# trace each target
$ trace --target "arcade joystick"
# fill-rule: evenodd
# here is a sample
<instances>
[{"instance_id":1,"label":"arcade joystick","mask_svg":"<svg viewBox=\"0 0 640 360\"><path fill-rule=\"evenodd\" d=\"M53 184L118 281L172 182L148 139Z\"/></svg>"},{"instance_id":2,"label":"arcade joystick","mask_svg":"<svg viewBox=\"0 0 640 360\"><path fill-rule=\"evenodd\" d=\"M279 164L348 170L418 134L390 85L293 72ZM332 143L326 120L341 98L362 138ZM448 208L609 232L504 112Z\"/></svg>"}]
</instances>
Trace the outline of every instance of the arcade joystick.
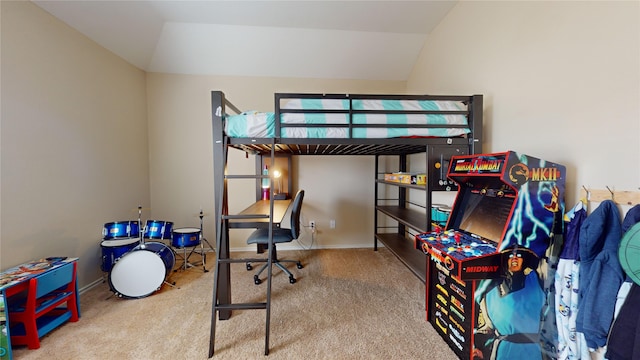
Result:
<instances>
[{"instance_id":1,"label":"arcade joystick","mask_svg":"<svg viewBox=\"0 0 640 360\"><path fill-rule=\"evenodd\" d=\"M460 246L461 244L461 240L460 235L457 231L454 235L454 239L457 246Z\"/></svg>"}]
</instances>

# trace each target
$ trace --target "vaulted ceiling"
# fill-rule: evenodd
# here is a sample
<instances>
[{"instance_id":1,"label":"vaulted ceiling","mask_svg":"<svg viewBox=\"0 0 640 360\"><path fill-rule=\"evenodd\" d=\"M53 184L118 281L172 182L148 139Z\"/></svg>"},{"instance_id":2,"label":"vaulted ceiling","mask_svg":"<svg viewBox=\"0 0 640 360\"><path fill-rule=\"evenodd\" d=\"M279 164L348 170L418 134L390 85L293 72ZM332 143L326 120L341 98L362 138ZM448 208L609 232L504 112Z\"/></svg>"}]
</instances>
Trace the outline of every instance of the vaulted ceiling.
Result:
<instances>
[{"instance_id":1,"label":"vaulted ceiling","mask_svg":"<svg viewBox=\"0 0 640 360\"><path fill-rule=\"evenodd\" d=\"M457 3L457 1L272 1L193 1L139 0L133 1L67 0L32 0L38 6L137 67L149 72L208 75L295 77L339 79L407 80L428 35Z\"/></svg>"}]
</instances>

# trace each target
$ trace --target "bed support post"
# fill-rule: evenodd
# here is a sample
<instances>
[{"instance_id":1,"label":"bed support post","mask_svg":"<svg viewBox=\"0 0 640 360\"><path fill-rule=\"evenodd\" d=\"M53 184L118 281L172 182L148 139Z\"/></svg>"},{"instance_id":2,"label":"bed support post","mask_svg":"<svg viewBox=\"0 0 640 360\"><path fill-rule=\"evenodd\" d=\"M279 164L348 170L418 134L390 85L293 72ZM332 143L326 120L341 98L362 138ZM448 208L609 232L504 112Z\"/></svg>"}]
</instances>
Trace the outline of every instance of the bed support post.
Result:
<instances>
[{"instance_id":1,"label":"bed support post","mask_svg":"<svg viewBox=\"0 0 640 360\"><path fill-rule=\"evenodd\" d=\"M472 95L472 107L471 118L469 122L473 136L469 141L470 150L470 154L479 154L483 152L482 146L483 132L483 95Z\"/></svg>"},{"instance_id":2,"label":"bed support post","mask_svg":"<svg viewBox=\"0 0 640 360\"><path fill-rule=\"evenodd\" d=\"M374 174L374 208L378 206L378 198L379 186L377 181L379 178L379 162L380 154L375 154L374 157L375 164L374 169L375 167ZM378 218L377 213L378 212L374 211L374 251L378 251L378 239L376 235L378 231Z\"/></svg>"},{"instance_id":3,"label":"bed support post","mask_svg":"<svg viewBox=\"0 0 640 360\"><path fill-rule=\"evenodd\" d=\"M214 227L216 237L222 237L222 239L228 239L228 228L221 222L224 221L220 215L226 211L227 198L226 180L224 175L227 161L226 156L226 145L224 140L223 115L225 111L226 100L223 92L219 91L212 91L212 116L213 148L214 192L215 196L222 196L222 199L214 198L214 212L215 216ZM219 303L230 303L231 298L230 289L230 284L225 284L228 286L221 286L220 289L214 299L219 299ZM216 248L216 252L220 252L221 257L228 256L228 241L219 241L220 248ZM223 264L220 268L220 274L215 274L221 279L229 279L228 274L230 270L229 264ZM231 310L220 310L219 316L220 320L225 320L230 318L231 314Z\"/></svg>"}]
</instances>

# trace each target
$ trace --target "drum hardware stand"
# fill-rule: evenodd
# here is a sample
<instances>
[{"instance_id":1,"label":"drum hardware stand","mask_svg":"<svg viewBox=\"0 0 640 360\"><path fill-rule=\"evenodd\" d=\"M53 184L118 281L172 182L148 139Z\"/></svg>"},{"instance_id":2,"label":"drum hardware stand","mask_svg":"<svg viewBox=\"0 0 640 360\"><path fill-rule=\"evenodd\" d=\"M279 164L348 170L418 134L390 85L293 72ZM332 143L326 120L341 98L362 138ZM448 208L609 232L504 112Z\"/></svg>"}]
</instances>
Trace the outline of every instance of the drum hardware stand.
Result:
<instances>
[{"instance_id":1,"label":"drum hardware stand","mask_svg":"<svg viewBox=\"0 0 640 360\"><path fill-rule=\"evenodd\" d=\"M200 239L199 243L200 247L200 254L202 258L202 263L203 269L205 273L210 271L206 269L206 254L204 248L203 241L206 242L210 249L213 249L208 241L204 236L203 229L203 219L204 215L201 209L199 214L200 222ZM198 253L196 250L197 245L191 248L191 250L187 256L187 246L182 246L183 254L181 257L183 258L183 264L181 267L184 271L189 267L195 267L196 265L188 262L189 257L194 253Z\"/></svg>"},{"instance_id":2,"label":"drum hardware stand","mask_svg":"<svg viewBox=\"0 0 640 360\"><path fill-rule=\"evenodd\" d=\"M201 253L204 273L209 272L206 268L206 255L204 252L204 247L202 241L206 242L210 249L213 250L212 246L204 236L203 225L203 217L204 217L202 209L200 209L199 217L200 221L200 226L201 240L200 244L201 248Z\"/></svg>"},{"instance_id":3,"label":"drum hardware stand","mask_svg":"<svg viewBox=\"0 0 640 360\"><path fill-rule=\"evenodd\" d=\"M180 289L180 287L176 285L176 282L174 281L170 282L166 280L164 280L163 283L164 284L168 285L173 288L178 289Z\"/></svg>"},{"instance_id":4,"label":"drum hardware stand","mask_svg":"<svg viewBox=\"0 0 640 360\"><path fill-rule=\"evenodd\" d=\"M138 209L138 225L139 231L138 229L139 240L139 244L141 245L145 244L144 243L143 235L145 230L143 226L142 227L141 216L141 212L142 208L139 204Z\"/></svg>"},{"instance_id":5,"label":"drum hardware stand","mask_svg":"<svg viewBox=\"0 0 640 360\"><path fill-rule=\"evenodd\" d=\"M181 255L180 256L177 252L176 255L181 257L183 261L183 264L179 267L183 270L187 270L185 269L197 266L194 262L193 264L188 261L190 257L193 253L196 253L195 248L196 250L197 245L192 247L188 255L187 252L187 246L183 246L182 249L183 254ZM200 253L202 257L202 264L205 272L207 272L206 268L205 259L206 254L205 256L203 249L202 243L200 242L201 251ZM178 269L173 270L178 272ZM201 235L200 238L202 238Z\"/></svg>"}]
</instances>

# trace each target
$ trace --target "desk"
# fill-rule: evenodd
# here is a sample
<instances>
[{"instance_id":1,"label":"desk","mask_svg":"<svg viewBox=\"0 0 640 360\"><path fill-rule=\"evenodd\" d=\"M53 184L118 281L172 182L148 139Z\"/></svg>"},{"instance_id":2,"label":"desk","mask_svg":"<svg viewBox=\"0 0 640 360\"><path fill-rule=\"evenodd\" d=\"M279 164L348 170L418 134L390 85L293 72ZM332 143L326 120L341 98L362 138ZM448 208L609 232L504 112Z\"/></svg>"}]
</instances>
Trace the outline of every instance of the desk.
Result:
<instances>
[{"instance_id":1,"label":"desk","mask_svg":"<svg viewBox=\"0 0 640 360\"><path fill-rule=\"evenodd\" d=\"M79 259L77 258L49 258L49 260L41 260L31 261L8 269L0 272L0 359L12 359L9 319L7 304L7 298L28 289L29 280L60 267L67 265L71 265ZM79 302L79 297L77 297L78 305L78 314L80 310ZM76 283L76 294L77 292L77 281Z\"/></svg>"},{"instance_id":2,"label":"desk","mask_svg":"<svg viewBox=\"0 0 640 360\"><path fill-rule=\"evenodd\" d=\"M260 200L241 211L238 215L248 217L245 219L233 219L229 221L229 228L268 228L269 222L269 217L259 218L250 218L257 215L264 216L268 216L270 211L270 200ZM292 200L289 199L285 200L274 200L274 206L273 221L274 227L280 227L280 225Z\"/></svg>"},{"instance_id":3,"label":"desk","mask_svg":"<svg viewBox=\"0 0 640 360\"><path fill-rule=\"evenodd\" d=\"M229 220L225 220L225 225L221 234L222 238L220 244L219 255L220 259L229 259L229 228L268 228L269 224L270 200L260 200L238 213L236 219L232 215ZM219 304L231 304L231 290L230 267L230 263L221 263L220 268L218 291L218 298ZM274 227L279 227L292 201L290 198L286 200L273 200L273 223ZM219 315L219 320L225 320L230 318L231 314L231 310L220 310ZM256 216L266 216L268 217L257 218Z\"/></svg>"}]
</instances>

